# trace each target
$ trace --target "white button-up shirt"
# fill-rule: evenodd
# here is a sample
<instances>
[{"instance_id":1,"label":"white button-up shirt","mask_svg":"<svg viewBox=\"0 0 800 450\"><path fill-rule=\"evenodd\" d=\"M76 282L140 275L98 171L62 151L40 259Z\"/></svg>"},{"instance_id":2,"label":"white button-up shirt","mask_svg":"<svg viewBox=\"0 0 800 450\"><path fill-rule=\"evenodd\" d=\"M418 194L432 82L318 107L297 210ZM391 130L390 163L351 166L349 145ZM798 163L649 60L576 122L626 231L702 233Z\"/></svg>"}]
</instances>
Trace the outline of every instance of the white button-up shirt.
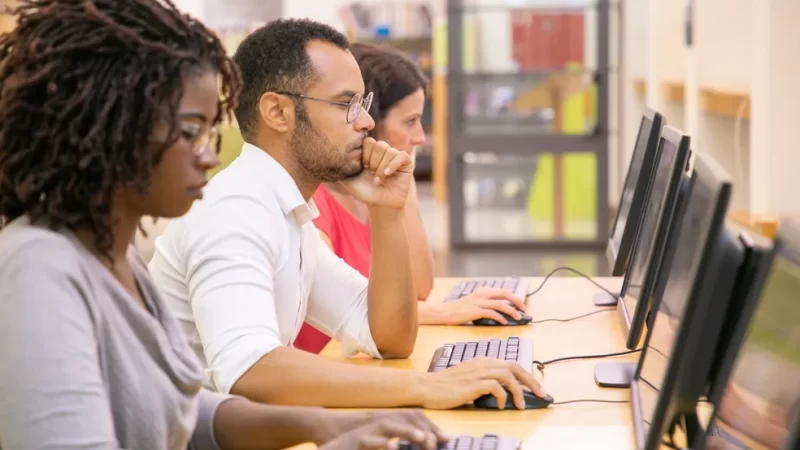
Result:
<instances>
[{"instance_id":1,"label":"white button-up shirt","mask_svg":"<svg viewBox=\"0 0 800 450\"><path fill-rule=\"evenodd\" d=\"M233 385L254 363L279 346L292 344L304 321L341 342L346 357L361 352L376 358L380 356L370 332L367 311L367 279L335 255L322 240L312 222L318 212L312 201L306 202L288 172L267 153L252 145L245 144L241 154L230 166L215 176L206 187L203 200L197 202L186 216L171 222L155 243L155 252L149 268L199 357L206 364L209 386L227 394Z\"/></svg>"}]
</instances>

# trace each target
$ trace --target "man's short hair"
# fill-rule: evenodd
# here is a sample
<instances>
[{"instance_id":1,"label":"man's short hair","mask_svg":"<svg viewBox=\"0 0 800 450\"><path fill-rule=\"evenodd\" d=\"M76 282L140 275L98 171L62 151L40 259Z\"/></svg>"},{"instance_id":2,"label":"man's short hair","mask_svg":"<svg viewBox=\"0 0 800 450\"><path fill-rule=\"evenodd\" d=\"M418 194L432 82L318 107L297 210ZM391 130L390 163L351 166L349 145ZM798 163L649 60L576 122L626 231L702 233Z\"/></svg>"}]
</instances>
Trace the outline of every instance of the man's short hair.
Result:
<instances>
[{"instance_id":1,"label":"man's short hair","mask_svg":"<svg viewBox=\"0 0 800 450\"><path fill-rule=\"evenodd\" d=\"M349 41L343 34L328 25L306 19L279 19L270 22L245 38L236 51L234 58L240 69L242 77L242 88L235 114L243 136L247 139L255 133L258 120L259 101L263 93L270 91L283 91L303 93L317 76L306 51L310 41L320 41L330 43L344 50L349 49Z\"/></svg>"}]
</instances>

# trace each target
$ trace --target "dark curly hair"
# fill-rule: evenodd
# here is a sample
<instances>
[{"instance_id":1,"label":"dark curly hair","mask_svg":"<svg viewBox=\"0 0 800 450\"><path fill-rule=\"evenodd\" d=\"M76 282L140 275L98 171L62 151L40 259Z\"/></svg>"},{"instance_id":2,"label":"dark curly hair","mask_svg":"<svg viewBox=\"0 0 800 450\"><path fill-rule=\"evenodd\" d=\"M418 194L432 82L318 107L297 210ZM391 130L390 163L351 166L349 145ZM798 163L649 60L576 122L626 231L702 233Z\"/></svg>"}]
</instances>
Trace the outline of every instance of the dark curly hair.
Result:
<instances>
[{"instance_id":1,"label":"dark curly hair","mask_svg":"<svg viewBox=\"0 0 800 450\"><path fill-rule=\"evenodd\" d=\"M278 19L271 22L252 33L241 42L234 56L234 60L240 68L243 82L242 92L235 114L244 139L251 139L256 130L259 100L264 93L282 91L301 93L314 81L317 75L312 66L306 50L308 43L312 41L320 41L330 43L341 49L349 49L349 42L346 36L328 25L306 19ZM302 104L298 103L298 114L302 114Z\"/></svg>"},{"instance_id":2,"label":"dark curly hair","mask_svg":"<svg viewBox=\"0 0 800 450\"><path fill-rule=\"evenodd\" d=\"M359 65L366 88L366 92L373 92L374 99L369 112L376 123L376 127L372 130L372 134L376 133L377 127L381 120L385 119L390 109L403 99L420 89L427 92L429 81L415 62L414 62L403 52L387 45L383 45L368 43L354 43L350 48Z\"/></svg>"},{"instance_id":3,"label":"dark curly hair","mask_svg":"<svg viewBox=\"0 0 800 450\"><path fill-rule=\"evenodd\" d=\"M149 184L152 170L163 154L179 137L177 115L183 93L183 76L213 70L221 75L221 101L217 123L229 116L236 103L240 82L237 69L226 53L219 39L201 23L179 12L169 0L22 0L12 11L19 19L16 28L0 37L0 218L9 221L26 214L33 222L43 218L54 228L90 228L95 235L97 249L105 254L112 246L111 216L112 193L120 186L133 187L143 193ZM170 126L166 140L154 142L151 132L158 121Z\"/></svg>"}]
</instances>

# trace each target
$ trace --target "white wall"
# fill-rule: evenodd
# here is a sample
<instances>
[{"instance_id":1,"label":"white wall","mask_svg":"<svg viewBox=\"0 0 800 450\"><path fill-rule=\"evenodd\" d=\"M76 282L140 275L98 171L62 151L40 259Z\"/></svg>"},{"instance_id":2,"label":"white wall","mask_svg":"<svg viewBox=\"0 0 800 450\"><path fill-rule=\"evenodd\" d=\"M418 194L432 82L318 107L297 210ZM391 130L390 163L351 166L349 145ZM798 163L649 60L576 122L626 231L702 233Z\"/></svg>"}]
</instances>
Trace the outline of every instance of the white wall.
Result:
<instances>
[{"instance_id":1,"label":"white wall","mask_svg":"<svg viewBox=\"0 0 800 450\"><path fill-rule=\"evenodd\" d=\"M344 26L338 15L338 9L350 3L350 0L285 0L283 8L283 17L307 18L328 24L344 32Z\"/></svg>"},{"instance_id":2,"label":"white wall","mask_svg":"<svg viewBox=\"0 0 800 450\"><path fill-rule=\"evenodd\" d=\"M646 79L649 88L658 97L646 103L666 116L668 124L692 134L693 149L710 154L733 176L735 183L733 205L739 209L749 209L749 122L745 120L739 122L739 139L735 137L735 121L730 118L702 113L696 103L701 88L713 88L723 91L749 93L752 76L752 28L753 0L694 0L694 48L690 54L685 43L686 0L626 0L626 71L630 73L629 84L634 79ZM631 85L629 101L625 105L626 133L623 149L625 157L619 163L627 168L635 135L635 127L646 101L633 97ZM663 83L677 82L686 86L686 98L680 103L669 103L660 98L660 89ZM648 62L653 59L653 71L648 71ZM651 17L648 7L653 8Z\"/></svg>"},{"instance_id":3,"label":"white wall","mask_svg":"<svg viewBox=\"0 0 800 450\"><path fill-rule=\"evenodd\" d=\"M205 8L205 0L173 0L174 5L183 12L191 15L196 18L200 20L205 20L206 16L204 12Z\"/></svg>"},{"instance_id":4,"label":"white wall","mask_svg":"<svg viewBox=\"0 0 800 450\"><path fill-rule=\"evenodd\" d=\"M798 181L798 169L800 165L800 152L797 147L798 109L800 102L800 53L797 48L800 41L800 3L796 0L772 0L768 2L753 0L753 49L759 49L752 54L753 73L751 90L752 94L751 147L750 157L752 208L754 212L781 213L800 210L800 203L797 199Z\"/></svg>"},{"instance_id":5,"label":"white wall","mask_svg":"<svg viewBox=\"0 0 800 450\"><path fill-rule=\"evenodd\" d=\"M753 30L752 25L753 3L760 0L696 0L695 12L696 20L697 72L699 86L729 92L749 93L752 82ZM730 173L734 180L733 207L742 210L750 210L749 141L750 122L746 120L737 120L705 114L698 114L697 135L694 139L698 145L698 149L711 155Z\"/></svg>"},{"instance_id":6,"label":"white wall","mask_svg":"<svg viewBox=\"0 0 800 450\"><path fill-rule=\"evenodd\" d=\"M693 141L695 150L712 155L734 178L733 208L755 212L779 214L800 209L795 192L798 188L797 169L800 165L800 152L796 147L800 97L800 55L797 46L800 41L800 0L695 0L695 65L697 87L738 94L749 99L751 119L736 119L701 112L694 104L677 105L659 104L659 109L668 117L670 124L696 131ZM663 81L679 81L685 83L692 70L691 61L683 45L683 19L685 4L684 0L647 0L657 8L657 21L654 54L649 54L640 41L647 18L643 0L626 0L629 12L626 22L628 29L626 44L629 48L626 69L635 77L647 72L640 62L650 57L656 58L656 71L646 77L656 85ZM628 123L635 119L642 102L632 98L625 104ZM740 110L749 105L742 102Z\"/></svg>"}]
</instances>

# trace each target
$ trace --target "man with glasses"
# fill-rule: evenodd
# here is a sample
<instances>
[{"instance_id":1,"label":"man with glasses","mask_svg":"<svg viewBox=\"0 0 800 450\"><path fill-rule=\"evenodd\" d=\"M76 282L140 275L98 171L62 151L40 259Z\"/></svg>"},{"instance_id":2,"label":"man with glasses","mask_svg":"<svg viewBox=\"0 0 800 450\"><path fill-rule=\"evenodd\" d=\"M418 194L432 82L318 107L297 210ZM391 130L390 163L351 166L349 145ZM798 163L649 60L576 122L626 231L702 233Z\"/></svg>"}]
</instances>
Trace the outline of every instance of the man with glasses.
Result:
<instances>
[{"instance_id":1,"label":"man with glasses","mask_svg":"<svg viewBox=\"0 0 800 450\"><path fill-rule=\"evenodd\" d=\"M344 355L363 353L374 358L406 358L412 353L417 333L417 301L414 289L403 209L414 171L409 155L366 136L376 124L367 112L374 97L365 90L359 67L349 50L347 38L330 27L307 20L277 20L254 32L241 43L234 58L241 68L243 88L236 114L245 142L240 157L210 181L203 199L184 217L171 223L157 242L150 269L177 314L194 349L206 365L210 388L270 403L346 407L388 407L417 405L433 408L450 408L465 405L482 394L494 393L504 405L506 396L501 380L522 408L522 385L540 394L538 383L518 365L496 360L476 360L436 374L352 365L305 352L291 347L304 321L341 342ZM310 199L321 182L341 182L369 208L373 254L369 280L335 256L323 242L312 222L318 211Z\"/></svg>"}]
</instances>

